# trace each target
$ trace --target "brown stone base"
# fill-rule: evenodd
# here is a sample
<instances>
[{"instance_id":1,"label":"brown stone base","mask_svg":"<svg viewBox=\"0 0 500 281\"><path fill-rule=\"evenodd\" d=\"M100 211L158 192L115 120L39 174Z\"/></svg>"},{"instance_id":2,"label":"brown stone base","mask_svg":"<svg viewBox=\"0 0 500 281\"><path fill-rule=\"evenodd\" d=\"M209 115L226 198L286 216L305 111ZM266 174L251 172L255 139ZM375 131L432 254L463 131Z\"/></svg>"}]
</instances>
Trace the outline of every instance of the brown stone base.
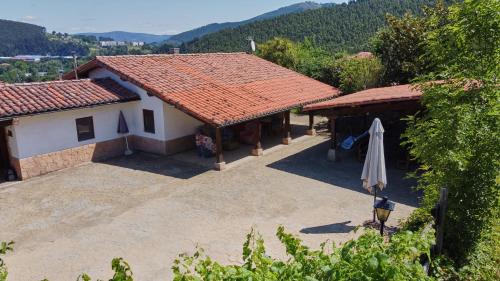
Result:
<instances>
[{"instance_id":1,"label":"brown stone base","mask_svg":"<svg viewBox=\"0 0 500 281\"><path fill-rule=\"evenodd\" d=\"M66 168L73 167L80 164L95 161L101 161L113 157L124 155L126 148L124 137L117 139L68 149L21 159L11 157L11 164L18 176L18 178L22 180ZM169 155L191 149L195 147L195 141L193 135L167 141L163 141L137 136L128 136L129 145L131 149L164 155Z\"/></svg>"},{"instance_id":2,"label":"brown stone base","mask_svg":"<svg viewBox=\"0 0 500 281\"><path fill-rule=\"evenodd\" d=\"M138 150L151 153L163 155L169 155L189 150L195 148L195 136L191 135L167 141L163 141L145 137L139 136L133 135L135 136L129 136L129 141L131 146L134 150Z\"/></svg>"},{"instance_id":3,"label":"brown stone base","mask_svg":"<svg viewBox=\"0 0 500 281\"><path fill-rule=\"evenodd\" d=\"M125 148L125 142L123 138L92 144L82 146L26 158L20 159L11 156L11 163L17 174L18 178L22 180L62 169L93 161L99 161L124 154Z\"/></svg>"},{"instance_id":4,"label":"brown stone base","mask_svg":"<svg viewBox=\"0 0 500 281\"><path fill-rule=\"evenodd\" d=\"M292 139L290 138L283 138L282 140L282 144L288 145L292 143Z\"/></svg>"}]
</instances>

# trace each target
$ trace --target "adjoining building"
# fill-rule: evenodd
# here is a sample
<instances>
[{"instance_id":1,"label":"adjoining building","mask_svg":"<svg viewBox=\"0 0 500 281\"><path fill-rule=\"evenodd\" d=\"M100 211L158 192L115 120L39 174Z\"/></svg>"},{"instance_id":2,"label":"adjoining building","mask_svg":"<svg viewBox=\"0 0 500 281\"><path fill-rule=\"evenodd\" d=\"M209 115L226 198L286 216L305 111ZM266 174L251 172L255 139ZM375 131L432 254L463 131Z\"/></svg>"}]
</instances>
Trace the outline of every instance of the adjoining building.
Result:
<instances>
[{"instance_id":1,"label":"adjoining building","mask_svg":"<svg viewBox=\"0 0 500 281\"><path fill-rule=\"evenodd\" d=\"M195 134L201 126L213 128L216 163L216 169L224 169L222 141L225 128L269 117L280 117L284 143L290 143L290 110L313 103L331 99L339 95L340 90L249 54L241 53L219 53L213 54L121 56L99 57L79 67L76 72L80 80L76 80L75 71L63 76L68 81L6 85L0 86L0 148L2 166L14 168L20 180L90 161L100 160L123 154L125 148L124 135L117 132L118 116L123 113L129 129L127 139L132 149L166 155L192 149L195 145ZM260 156L260 125L253 152Z\"/></svg>"},{"instance_id":2,"label":"adjoining building","mask_svg":"<svg viewBox=\"0 0 500 281\"><path fill-rule=\"evenodd\" d=\"M349 136L360 136L369 128L374 118L380 118L385 129L384 138L384 145L389 148L386 149L388 156L396 160L397 165L404 168L408 166L409 160L407 151L400 145L401 141L401 135L404 131L406 127L406 123L402 118L414 114L421 109L420 101L422 93L419 89L411 85L399 85L394 86L368 89L351 94L342 96L328 101L312 104L304 107L303 111L308 112L312 121L314 115L328 117L331 135L330 148L328 152L329 159L333 160L337 160L339 156L339 150L342 151L340 141ZM355 154L360 161L364 158L368 142L368 137L358 141L354 149Z\"/></svg>"}]
</instances>

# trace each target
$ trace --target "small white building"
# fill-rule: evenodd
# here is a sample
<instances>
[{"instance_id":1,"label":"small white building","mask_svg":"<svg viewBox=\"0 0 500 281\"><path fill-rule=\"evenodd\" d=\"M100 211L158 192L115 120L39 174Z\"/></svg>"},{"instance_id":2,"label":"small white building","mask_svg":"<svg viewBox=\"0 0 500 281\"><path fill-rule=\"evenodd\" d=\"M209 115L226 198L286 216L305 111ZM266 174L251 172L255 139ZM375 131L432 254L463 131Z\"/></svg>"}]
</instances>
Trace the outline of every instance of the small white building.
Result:
<instances>
[{"instance_id":1,"label":"small white building","mask_svg":"<svg viewBox=\"0 0 500 281\"><path fill-rule=\"evenodd\" d=\"M159 154L167 155L194 148L194 135L199 127L207 123L217 131L216 167L222 170L224 161L222 156L221 135L222 128L279 113L288 112L293 108L333 98L340 93L337 89L249 54L235 53L231 54L163 55L98 57L76 69L81 80L74 80L74 71L63 76L68 81L0 85L0 170L13 169L21 180L90 161L97 161L120 155L125 151L125 135L132 149ZM129 131L126 135L117 132L120 111L124 115ZM289 143L289 127L285 132L284 139Z\"/></svg>"},{"instance_id":2,"label":"small white building","mask_svg":"<svg viewBox=\"0 0 500 281\"><path fill-rule=\"evenodd\" d=\"M99 42L101 47L110 47L117 46L117 41L101 41Z\"/></svg>"}]
</instances>

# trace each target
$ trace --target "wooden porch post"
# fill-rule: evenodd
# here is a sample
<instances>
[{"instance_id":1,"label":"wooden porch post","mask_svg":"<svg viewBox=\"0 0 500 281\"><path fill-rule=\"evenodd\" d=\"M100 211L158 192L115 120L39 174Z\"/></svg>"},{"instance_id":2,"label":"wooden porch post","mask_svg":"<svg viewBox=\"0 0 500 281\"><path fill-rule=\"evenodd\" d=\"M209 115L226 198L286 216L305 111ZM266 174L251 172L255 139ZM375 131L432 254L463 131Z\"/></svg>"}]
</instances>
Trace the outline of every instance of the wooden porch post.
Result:
<instances>
[{"instance_id":1,"label":"wooden porch post","mask_svg":"<svg viewBox=\"0 0 500 281\"><path fill-rule=\"evenodd\" d=\"M328 159L331 161L336 161L336 150L337 146L336 131L336 116L333 115L329 117L330 129L331 138L330 141L330 146L328 152Z\"/></svg>"},{"instance_id":2,"label":"wooden porch post","mask_svg":"<svg viewBox=\"0 0 500 281\"><path fill-rule=\"evenodd\" d=\"M254 146L254 147L251 152L251 155L256 156L261 156L263 155L263 151L261 143L262 129L262 125L259 121L258 132L258 139Z\"/></svg>"},{"instance_id":3,"label":"wooden porch post","mask_svg":"<svg viewBox=\"0 0 500 281\"><path fill-rule=\"evenodd\" d=\"M307 135L313 136L316 135L316 130L314 128L314 114L311 110L309 113L309 126L307 131Z\"/></svg>"},{"instance_id":4,"label":"wooden porch post","mask_svg":"<svg viewBox=\"0 0 500 281\"><path fill-rule=\"evenodd\" d=\"M225 169L225 163L223 158L222 139L221 129L220 127L216 127L216 158L215 169L220 171Z\"/></svg>"},{"instance_id":5,"label":"wooden porch post","mask_svg":"<svg viewBox=\"0 0 500 281\"><path fill-rule=\"evenodd\" d=\"M284 114L285 120L284 128L284 132L282 142L283 144L287 145L291 144L291 135L290 116L290 111L286 111Z\"/></svg>"}]
</instances>

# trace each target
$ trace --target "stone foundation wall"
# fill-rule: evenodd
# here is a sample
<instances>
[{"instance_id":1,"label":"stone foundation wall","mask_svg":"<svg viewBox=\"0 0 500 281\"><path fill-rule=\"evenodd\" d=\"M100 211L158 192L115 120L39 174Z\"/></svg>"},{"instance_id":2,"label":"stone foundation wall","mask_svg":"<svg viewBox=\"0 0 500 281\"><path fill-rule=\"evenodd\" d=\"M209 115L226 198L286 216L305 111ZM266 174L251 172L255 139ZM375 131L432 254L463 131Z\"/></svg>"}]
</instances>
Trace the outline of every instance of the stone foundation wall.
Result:
<instances>
[{"instance_id":1,"label":"stone foundation wall","mask_svg":"<svg viewBox=\"0 0 500 281\"><path fill-rule=\"evenodd\" d=\"M167 141L166 142L166 154L169 155L194 149L196 146L195 140L195 136L193 135L189 135L187 136Z\"/></svg>"},{"instance_id":2,"label":"stone foundation wall","mask_svg":"<svg viewBox=\"0 0 500 281\"><path fill-rule=\"evenodd\" d=\"M171 140L166 141L162 141L158 140L134 135L135 136L129 136L129 143L133 149L156 154L165 155L170 155L181 152L189 150L195 148L195 139L194 135L191 135Z\"/></svg>"},{"instance_id":3,"label":"stone foundation wall","mask_svg":"<svg viewBox=\"0 0 500 281\"><path fill-rule=\"evenodd\" d=\"M128 137L129 144L132 149L135 150L157 154L164 155L166 154L165 142L160 140L144 137L133 135Z\"/></svg>"},{"instance_id":4,"label":"stone foundation wall","mask_svg":"<svg viewBox=\"0 0 500 281\"><path fill-rule=\"evenodd\" d=\"M49 153L21 159L11 157L11 162L12 166L16 171L18 178L22 180L66 168L73 167L80 164L95 161L99 161L124 154L125 148L125 143L124 138L116 139L82 146Z\"/></svg>"},{"instance_id":5,"label":"stone foundation wall","mask_svg":"<svg viewBox=\"0 0 500 281\"><path fill-rule=\"evenodd\" d=\"M20 159L10 156L11 165L16 171L18 178L22 180L41 175L66 168L73 167L83 163L99 161L122 155L126 149L125 138L121 138L112 140L96 143L49 153ZM137 136L128 136L129 145L131 149L163 155L169 155L195 148L195 140L193 135L191 135L168 141L163 141Z\"/></svg>"}]
</instances>

